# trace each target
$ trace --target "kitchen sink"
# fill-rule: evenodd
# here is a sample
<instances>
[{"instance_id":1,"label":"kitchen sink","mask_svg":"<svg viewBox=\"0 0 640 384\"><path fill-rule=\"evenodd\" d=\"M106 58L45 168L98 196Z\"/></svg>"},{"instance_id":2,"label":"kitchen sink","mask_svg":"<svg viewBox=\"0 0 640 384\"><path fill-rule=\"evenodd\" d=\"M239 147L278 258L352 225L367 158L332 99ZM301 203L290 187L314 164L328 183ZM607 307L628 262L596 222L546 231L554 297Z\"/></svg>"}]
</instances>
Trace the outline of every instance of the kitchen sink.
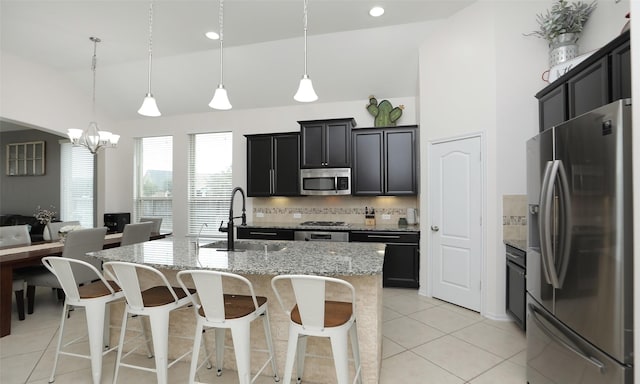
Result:
<instances>
[{"instance_id":1,"label":"kitchen sink","mask_svg":"<svg viewBox=\"0 0 640 384\"><path fill-rule=\"evenodd\" d=\"M236 241L234 244L234 249L237 251L260 251L275 252L283 250L286 247L282 244L274 243L269 242L265 243L247 242L241 241ZM213 248L223 250L227 250L227 241L218 241L202 245L201 248Z\"/></svg>"}]
</instances>

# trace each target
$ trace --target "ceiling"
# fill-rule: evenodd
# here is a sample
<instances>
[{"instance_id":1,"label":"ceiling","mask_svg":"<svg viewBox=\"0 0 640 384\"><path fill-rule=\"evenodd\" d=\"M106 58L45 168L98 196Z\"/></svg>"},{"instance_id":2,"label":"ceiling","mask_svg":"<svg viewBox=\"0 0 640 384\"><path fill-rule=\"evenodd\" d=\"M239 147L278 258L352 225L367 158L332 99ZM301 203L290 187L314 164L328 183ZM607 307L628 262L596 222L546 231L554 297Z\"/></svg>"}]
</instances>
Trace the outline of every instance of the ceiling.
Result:
<instances>
[{"instance_id":1,"label":"ceiling","mask_svg":"<svg viewBox=\"0 0 640 384\"><path fill-rule=\"evenodd\" d=\"M94 48L88 37L97 36L104 41L98 45L96 107L115 121L139 118L136 113L147 90L149 1L140 0L84 0L64 1L0 0L0 46L2 50L53 69L69 80L87 99L91 97L91 58ZM370 93L382 98L415 96L417 88L417 68L418 48L433 21L446 18L470 4L475 0L380 0L309 0L308 70L321 102L336 102L361 98L366 101ZM227 0L224 5L224 83L235 109L273 107L297 104L292 98L303 71L303 0ZM218 2L198 0L156 0L154 4L152 91L164 116L213 111L207 106L220 79L219 42L205 39L204 32L218 29ZM381 18L371 18L367 12L372 5L384 5L386 12Z\"/></svg>"}]
</instances>

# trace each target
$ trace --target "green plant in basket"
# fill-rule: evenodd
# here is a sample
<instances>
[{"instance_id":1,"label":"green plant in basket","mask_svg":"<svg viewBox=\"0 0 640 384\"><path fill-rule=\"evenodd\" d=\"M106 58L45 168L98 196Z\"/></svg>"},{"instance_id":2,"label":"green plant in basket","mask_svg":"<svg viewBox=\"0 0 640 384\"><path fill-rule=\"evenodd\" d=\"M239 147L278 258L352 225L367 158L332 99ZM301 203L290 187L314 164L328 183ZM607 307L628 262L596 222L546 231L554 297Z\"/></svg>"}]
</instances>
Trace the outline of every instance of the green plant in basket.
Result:
<instances>
[{"instance_id":1,"label":"green plant in basket","mask_svg":"<svg viewBox=\"0 0 640 384\"><path fill-rule=\"evenodd\" d=\"M550 43L561 34L572 33L579 35L582 31L591 14L597 5L595 0L589 4L579 1L570 3L566 0L557 0L546 13L537 15L537 20L539 25L539 29L526 35L529 36L535 36L546 39Z\"/></svg>"}]
</instances>

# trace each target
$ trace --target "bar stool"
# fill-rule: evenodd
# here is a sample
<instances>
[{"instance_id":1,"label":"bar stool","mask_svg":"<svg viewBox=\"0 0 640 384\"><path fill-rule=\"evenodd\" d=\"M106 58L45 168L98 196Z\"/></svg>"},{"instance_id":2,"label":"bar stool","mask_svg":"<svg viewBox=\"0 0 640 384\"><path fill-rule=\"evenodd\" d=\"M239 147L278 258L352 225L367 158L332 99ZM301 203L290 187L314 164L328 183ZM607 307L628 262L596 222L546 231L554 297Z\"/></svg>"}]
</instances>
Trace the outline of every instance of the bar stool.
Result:
<instances>
[{"instance_id":1,"label":"bar stool","mask_svg":"<svg viewBox=\"0 0 640 384\"><path fill-rule=\"evenodd\" d=\"M149 266L125 262L104 262L103 267L106 274L114 279L124 293L126 304L124 311L113 383L117 382L118 373L121 366L156 373L158 384L166 384L168 380L168 369L192 352L187 352L168 364L168 337L170 312L184 307L192 302L183 289L171 286L166 277L158 270ZM134 348L122 357L128 314L143 316L148 316L150 321L155 361L155 369L124 363L121 361L139 348ZM138 271L147 271L159 278L164 283L142 291L138 275ZM196 293L192 288L189 293Z\"/></svg>"},{"instance_id":2,"label":"bar stool","mask_svg":"<svg viewBox=\"0 0 640 384\"><path fill-rule=\"evenodd\" d=\"M55 374L60 355L65 355L90 359L94 384L99 384L101 380L102 359L105 354L114 350L115 347L103 351L103 338L107 305L122 298L123 294L118 286L112 281L107 281L103 275L92 265L84 261L70 258L49 256L42 259L44 265L58 280L65 294L65 300L62 313L57 347L52 372L48 383L55 382ZM71 306L76 307L84 307L88 331L90 355L85 355L63 351L63 347L76 343L81 337L62 345L65 326L65 321L68 316L68 311ZM88 273L93 273L96 281L79 286L73 273L81 268Z\"/></svg>"},{"instance_id":3,"label":"bar stool","mask_svg":"<svg viewBox=\"0 0 640 384\"><path fill-rule=\"evenodd\" d=\"M306 344L306 336L330 337L338 384L345 384L349 382L348 339L350 339L352 348L355 372L354 382L362 382L355 312L355 288L349 283L340 279L320 276L298 275L282 275L272 278L271 284L280 305L290 318L289 329L289 336L284 377L284 383L290 383L294 361L297 356L297 383L302 382ZM290 280L295 298L295 304L292 310L287 309L277 287L279 280ZM327 283L350 292L351 302L333 301L326 300L326 294L325 287Z\"/></svg>"},{"instance_id":4,"label":"bar stool","mask_svg":"<svg viewBox=\"0 0 640 384\"><path fill-rule=\"evenodd\" d=\"M275 381L279 381L275 358L274 348L271 335L266 297L256 296L252 284L248 279L235 274L215 271L192 270L178 272L177 278L183 290L188 291L184 279L189 275L198 293L197 295L188 294L193 302L197 320L189 379L189 383L194 383L196 372L201 366L197 365L202 339L202 334L205 328L215 328L216 359L217 375L221 376L224 351L225 329L231 330L240 384L251 384L263 370L271 363ZM251 377L250 323L262 317L269 357L253 378ZM247 286L250 295L243 295L225 294L223 288L223 278L234 279L241 282ZM210 360L207 354L205 362Z\"/></svg>"}]
</instances>

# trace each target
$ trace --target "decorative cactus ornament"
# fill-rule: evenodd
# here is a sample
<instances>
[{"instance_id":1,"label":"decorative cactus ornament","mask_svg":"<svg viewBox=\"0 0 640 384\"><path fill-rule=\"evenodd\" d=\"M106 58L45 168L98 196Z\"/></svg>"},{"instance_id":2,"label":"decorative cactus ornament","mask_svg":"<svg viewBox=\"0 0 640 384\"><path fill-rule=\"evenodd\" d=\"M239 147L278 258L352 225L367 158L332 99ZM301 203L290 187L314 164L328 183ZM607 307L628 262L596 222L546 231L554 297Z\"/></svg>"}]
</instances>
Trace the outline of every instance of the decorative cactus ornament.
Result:
<instances>
[{"instance_id":1,"label":"decorative cactus ornament","mask_svg":"<svg viewBox=\"0 0 640 384\"><path fill-rule=\"evenodd\" d=\"M369 97L369 103L366 107L369 112L374 118L374 127L395 126L398 119L402 116L402 112L404 108L404 104L394 108L388 100L384 100L379 103L373 95Z\"/></svg>"}]
</instances>

